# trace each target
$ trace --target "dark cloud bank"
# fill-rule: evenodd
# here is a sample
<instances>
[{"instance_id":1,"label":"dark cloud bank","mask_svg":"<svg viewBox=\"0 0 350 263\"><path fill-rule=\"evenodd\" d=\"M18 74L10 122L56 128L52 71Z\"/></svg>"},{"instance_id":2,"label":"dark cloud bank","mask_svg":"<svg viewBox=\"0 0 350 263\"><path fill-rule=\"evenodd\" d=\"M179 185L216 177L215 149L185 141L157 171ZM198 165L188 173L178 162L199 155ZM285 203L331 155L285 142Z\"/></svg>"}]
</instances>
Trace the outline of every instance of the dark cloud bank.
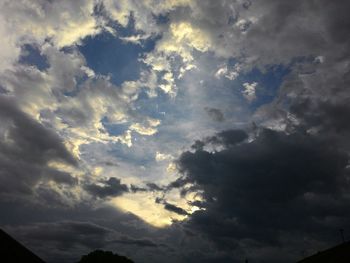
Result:
<instances>
[{"instance_id":1,"label":"dark cloud bank","mask_svg":"<svg viewBox=\"0 0 350 263\"><path fill-rule=\"evenodd\" d=\"M348 193L350 189L348 179L349 171L347 167L348 159L347 153L334 142L320 136L312 136L299 132L288 134L263 128L252 142L238 142L237 137L238 131L226 133L229 141L236 140L236 144L223 144L224 149L216 152L210 152L199 149L193 152L186 152L182 154L178 162L180 170L184 175L184 183L193 183L196 188L203 190L205 200L201 205L205 210L195 212L184 226L208 237L221 249L246 250L247 245L251 251L272 247L276 248L272 255L257 255L245 251L247 257L259 262L281 262L290 259L314 241L337 242L338 238L338 228L349 227L348 221L350 214ZM287 246L292 244L297 245L291 248ZM287 251L282 248L292 249Z\"/></svg>"},{"instance_id":2,"label":"dark cloud bank","mask_svg":"<svg viewBox=\"0 0 350 263\"><path fill-rule=\"evenodd\" d=\"M60 137L53 131L45 127L34 120L18 108L14 100L4 95L0 95L0 111L1 129L2 127L0 142L0 195L30 195L34 186L40 181L55 181L55 183L72 185L76 181L70 174L56 170L48 166L49 161L60 161L76 167L77 162L71 154L65 147Z\"/></svg>"},{"instance_id":3,"label":"dark cloud bank","mask_svg":"<svg viewBox=\"0 0 350 263\"><path fill-rule=\"evenodd\" d=\"M261 128L254 127L253 132L233 129L221 132L215 136L194 142L191 151L185 152L179 157L178 166L184 177L173 184L173 188L193 182L195 190L202 190L204 199L198 206L206 209L195 212L182 226L193 235L210 239L217 248L217 254L208 255L204 252L195 255L203 262L243 262L245 257L254 262L294 262L308 254L335 244L341 241L338 230L342 228L349 229L350 210L349 185L349 102L350 96L349 61L349 19L343 11L350 7L348 1L331 2L327 1L263 1L251 3L250 10L265 13L260 21L247 32L245 44L248 56L256 54L260 65L288 61L292 58L302 58L291 67L292 71L284 81L275 100L271 103L263 106L256 111L255 117ZM211 147L220 150L210 151Z\"/></svg>"},{"instance_id":4,"label":"dark cloud bank","mask_svg":"<svg viewBox=\"0 0 350 263\"><path fill-rule=\"evenodd\" d=\"M85 190L87 191L94 196L97 197L101 198L114 197L121 195L126 192L128 192L128 186L124 184L122 184L120 179L113 177L112 177L107 180L103 180L101 183L104 185L90 184L85 185Z\"/></svg>"}]
</instances>

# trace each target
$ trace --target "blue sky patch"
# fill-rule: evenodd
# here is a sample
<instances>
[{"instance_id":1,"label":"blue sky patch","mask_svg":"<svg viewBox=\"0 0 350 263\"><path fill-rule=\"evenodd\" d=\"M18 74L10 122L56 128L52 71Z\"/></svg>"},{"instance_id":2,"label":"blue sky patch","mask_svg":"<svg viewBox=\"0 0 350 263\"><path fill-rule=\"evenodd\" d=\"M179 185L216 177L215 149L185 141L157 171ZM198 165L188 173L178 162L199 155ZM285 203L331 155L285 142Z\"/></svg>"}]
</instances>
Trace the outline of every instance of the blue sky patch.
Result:
<instances>
[{"instance_id":1,"label":"blue sky patch","mask_svg":"<svg viewBox=\"0 0 350 263\"><path fill-rule=\"evenodd\" d=\"M28 44L26 44L21 47L22 51L21 49L22 54L19 59L19 63L27 65L35 66L40 70L42 71L47 69L48 67L49 69L49 64L46 57L42 55L41 56L40 50L36 47L32 45Z\"/></svg>"},{"instance_id":2,"label":"blue sky patch","mask_svg":"<svg viewBox=\"0 0 350 263\"><path fill-rule=\"evenodd\" d=\"M143 63L138 60L143 53L152 50L154 46L154 40L145 41L144 45L141 45L123 41L117 37L114 36L108 32L105 32L93 37L88 37L82 41L82 45L79 46L79 50L84 56L87 62L88 67L94 70L98 74L107 75L111 76L111 80L115 85L119 85L126 81L134 80L138 79Z\"/></svg>"},{"instance_id":3,"label":"blue sky patch","mask_svg":"<svg viewBox=\"0 0 350 263\"><path fill-rule=\"evenodd\" d=\"M256 68L245 74L240 75L237 79L242 87L245 82L251 83L255 82L257 83L256 92L256 99L252 101L251 105L250 105L253 110L259 107L264 104L270 103L275 97L285 77L289 74L291 70L290 66L275 65L270 67L264 72Z\"/></svg>"},{"instance_id":4,"label":"blue sky patch","mask_svg":"<svg viewBox=\"0 0 350 263\"><path fill-rule=\"evenodd\" d=\"M109 134L109 135L114 136L118 136L123 134L127 131L130 124L128 123L124 123L118 124L110 123L107 118L108 117L104 117L102 120L102 123L104 127Z\"/></svg>"}]
</instances>

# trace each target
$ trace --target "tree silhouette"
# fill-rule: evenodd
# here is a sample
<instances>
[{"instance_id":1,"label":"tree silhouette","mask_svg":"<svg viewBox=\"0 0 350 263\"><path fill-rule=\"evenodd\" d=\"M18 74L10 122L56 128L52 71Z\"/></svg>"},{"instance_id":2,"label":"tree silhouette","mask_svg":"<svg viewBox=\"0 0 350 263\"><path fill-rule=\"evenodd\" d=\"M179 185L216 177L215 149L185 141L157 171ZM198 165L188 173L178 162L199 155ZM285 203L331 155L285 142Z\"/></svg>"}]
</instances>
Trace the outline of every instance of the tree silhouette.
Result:
<instances>
[{"instance_id":1,"label":"tree silhouette","mask_svg":"<svg viewBox=\"0 0 350 263\"><path fill-rule=\"evenodd\" d=\"M117 254L114 254L110 251L95 250L87 255L82 256L82 257L78 263L134 263L133 261L129 259L124 256L121 256Z\"/></svg>"}]
</instances>

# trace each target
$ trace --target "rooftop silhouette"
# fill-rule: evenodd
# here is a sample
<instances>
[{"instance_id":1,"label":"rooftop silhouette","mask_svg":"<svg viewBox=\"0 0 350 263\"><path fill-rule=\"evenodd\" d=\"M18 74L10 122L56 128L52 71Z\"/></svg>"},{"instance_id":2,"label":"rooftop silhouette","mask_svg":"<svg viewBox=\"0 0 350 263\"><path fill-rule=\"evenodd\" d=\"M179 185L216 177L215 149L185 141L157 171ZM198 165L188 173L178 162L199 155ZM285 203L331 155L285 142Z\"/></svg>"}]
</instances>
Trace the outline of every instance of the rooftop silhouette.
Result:
<instances>
[{"instance_id":1,"label":"rooftop silhouette","mask_svg":"<svg viewBox=\"0 0 350 263\"><path fill-rule=\"evenodd\" d=\"M336 246L326 250L317 253L300 261L296 262L299 263L349 263L350 261L350 242L348 241Z\"/></svg>"},{"instance_id":2,"label":"rooftop silhouette","mask_svg":"<svg viewBox=\"0 0 350 263\"><path fill-rule=\"evenodd\" d=\"M44 261L28 249L2 230L0 228L0 261L3 263L18 263L22 262L31 263L45 263Z\"/></svg>"}]
</instances>

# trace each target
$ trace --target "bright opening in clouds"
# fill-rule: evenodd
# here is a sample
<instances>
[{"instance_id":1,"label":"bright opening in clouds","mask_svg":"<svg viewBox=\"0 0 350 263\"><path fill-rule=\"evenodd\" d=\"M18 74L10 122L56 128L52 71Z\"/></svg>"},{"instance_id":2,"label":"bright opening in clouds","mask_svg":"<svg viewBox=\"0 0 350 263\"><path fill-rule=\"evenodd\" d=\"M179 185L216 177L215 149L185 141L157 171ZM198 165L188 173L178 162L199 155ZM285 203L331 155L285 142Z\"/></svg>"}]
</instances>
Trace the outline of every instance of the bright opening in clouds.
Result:
<instances>
[{"instance_id":1,"label":"bright opening in clouds","mask_svg":"<svg viewBox=\"0 0 350 263\"><path fill-rule=\"evenodd\" d=\"M97 248L115 251L128 256L137 262L245 262L295 262L304 256L338 243L338 228L350 229L349 166L350 66L349 1L207 0L73 0L52 1L38 0L2 0L0 4L0 171L0 226L20 240L49 263L76 262L80 255Z\"/></svg>"}]
</instances>

